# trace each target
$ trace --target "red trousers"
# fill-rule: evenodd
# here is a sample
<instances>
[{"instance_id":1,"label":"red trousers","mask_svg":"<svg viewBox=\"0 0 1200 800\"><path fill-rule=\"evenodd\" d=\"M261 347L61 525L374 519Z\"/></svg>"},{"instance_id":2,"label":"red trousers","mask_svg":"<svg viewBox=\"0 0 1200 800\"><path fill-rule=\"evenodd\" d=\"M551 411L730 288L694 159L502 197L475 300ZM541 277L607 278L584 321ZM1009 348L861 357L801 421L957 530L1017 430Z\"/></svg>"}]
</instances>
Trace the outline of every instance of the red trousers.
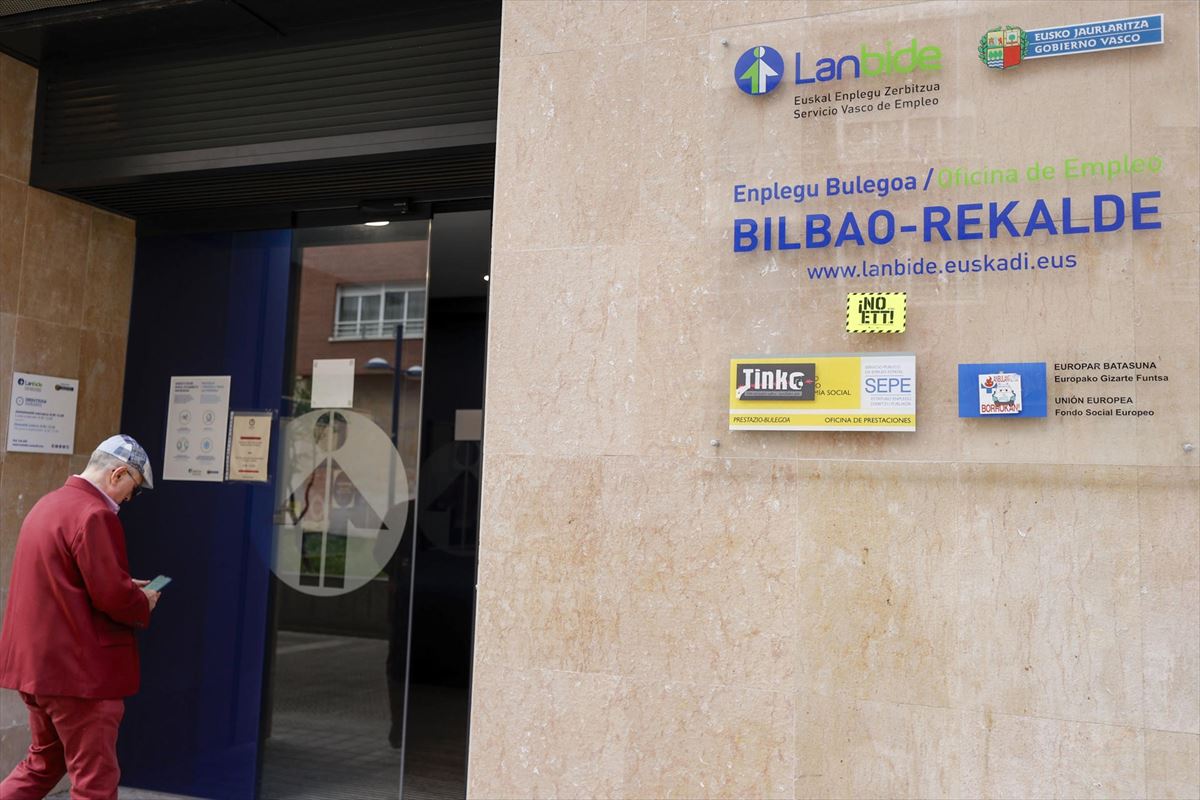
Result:
<instances>
[{"instance_id":1,"label":"red trousers","mask_svg":"<svg viewBox=\"0 0 1200 800\"><path fill-rule=\"evenodd\" d=\"M70 773L72 800L116 800L120 774L116 751L117 732L124 712L124 701L120 699L99 700L20 693L29 711L32 742L27 755L0 785L0 800L40 800L55 786L65 773Z\"/></svg>"}]
</instances>

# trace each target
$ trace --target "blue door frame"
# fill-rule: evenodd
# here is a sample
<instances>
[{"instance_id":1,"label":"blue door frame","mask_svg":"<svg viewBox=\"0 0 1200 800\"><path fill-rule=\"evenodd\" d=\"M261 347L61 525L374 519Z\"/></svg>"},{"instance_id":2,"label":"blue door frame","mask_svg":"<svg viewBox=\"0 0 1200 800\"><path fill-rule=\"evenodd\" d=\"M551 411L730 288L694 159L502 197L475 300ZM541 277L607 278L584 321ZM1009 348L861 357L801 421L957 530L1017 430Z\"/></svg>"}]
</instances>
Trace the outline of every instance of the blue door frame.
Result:
<instances>
[{"instance_id":1,"label":"blue door frame","mask_svg":"<svg viewBox=\"0 0 1200 800\"><path fill-rule=\"evenodd\" d=\"M225 800L252 800L256 794L265 653L269 627L274 486L160 480L155 491L144 493L123 511L132 571L137 578L165 574L174 578L154 614L150 628L140 636L142 680L140 693L128 700L118 746L124 785ZM138 242L125 378L122 429L143 443L159 476L162 470L169 382L172 375L231 375L231 409L280 408L287 338L291 249L290 230L147 238Z\"/></svg>"}]
</instances>

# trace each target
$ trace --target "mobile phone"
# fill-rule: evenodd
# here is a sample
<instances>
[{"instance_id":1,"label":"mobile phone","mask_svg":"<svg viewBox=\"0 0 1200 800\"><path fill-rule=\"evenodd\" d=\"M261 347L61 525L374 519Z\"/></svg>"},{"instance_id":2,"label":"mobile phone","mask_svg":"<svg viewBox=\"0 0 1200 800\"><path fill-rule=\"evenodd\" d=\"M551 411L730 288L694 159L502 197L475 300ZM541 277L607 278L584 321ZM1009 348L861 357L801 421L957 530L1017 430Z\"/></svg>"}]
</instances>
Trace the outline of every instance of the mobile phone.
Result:
<instances>
[{"instance_id":1,"label":"mobile phone","mask_svg":"<svg viewBox=\"0 0 1200 800\"><path fill-rule=\"evenodd\" d=\"M172 581L172 578L164 575L159 575L148 584L145 588L149 590L159 592Z\"/></svg>"}]
</instances>

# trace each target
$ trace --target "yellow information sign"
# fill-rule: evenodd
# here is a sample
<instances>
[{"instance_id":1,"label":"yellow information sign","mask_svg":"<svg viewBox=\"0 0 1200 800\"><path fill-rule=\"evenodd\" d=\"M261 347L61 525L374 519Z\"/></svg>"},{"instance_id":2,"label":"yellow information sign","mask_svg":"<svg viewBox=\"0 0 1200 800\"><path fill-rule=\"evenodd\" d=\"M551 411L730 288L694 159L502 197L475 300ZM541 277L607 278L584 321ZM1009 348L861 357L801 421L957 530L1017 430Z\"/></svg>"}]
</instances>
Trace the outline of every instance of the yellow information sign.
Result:
<instances>
[{"instance_id":1,"label":"yellow information sign","mask_svg":"<svg viewBox=\"0 0 1200 800\"><path fill-rule=\"evenodd\" d=\"M730 359L729 430L793 430L916 431L915 356L909 353L872 353L867 354L795 356L756 356Z\"/></svg>"},{"instance_id":2,"label":"yellow information sign","mask_svg":"<svg viewBox=\"0 0 1200 800\"><path fill-rule=\"evenodd\" d=\"M846 331L851 332L882 333L893 333L904 332L906 324L906 292L875 292L873 293L849 293L847 297L847 314Z\"/></svg>"}]
</instances>

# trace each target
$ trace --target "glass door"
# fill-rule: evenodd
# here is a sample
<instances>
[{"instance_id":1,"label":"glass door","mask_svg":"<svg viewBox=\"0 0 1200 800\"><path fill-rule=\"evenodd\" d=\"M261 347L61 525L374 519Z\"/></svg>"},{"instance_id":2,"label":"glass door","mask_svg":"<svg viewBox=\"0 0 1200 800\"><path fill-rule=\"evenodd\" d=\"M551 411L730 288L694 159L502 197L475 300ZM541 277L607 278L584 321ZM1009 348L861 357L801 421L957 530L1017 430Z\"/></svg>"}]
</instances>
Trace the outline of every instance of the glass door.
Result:
<instances>
[{"instance_id":1,"label":"glass door","mask_svg":"<svg viewBox=\"0 0 1200 800\"><path fill-rule=\"evenodd\" d=\"M417 491L430 223L405 221L375 226L358 225L300 230L294 232L292 335L279 440L272 568L274 587L274 631L264 703L264 738L259 797L283 800L306 798L396 799L400 793L404 721L413 519Z\"/></svg>"}]
</instances>

